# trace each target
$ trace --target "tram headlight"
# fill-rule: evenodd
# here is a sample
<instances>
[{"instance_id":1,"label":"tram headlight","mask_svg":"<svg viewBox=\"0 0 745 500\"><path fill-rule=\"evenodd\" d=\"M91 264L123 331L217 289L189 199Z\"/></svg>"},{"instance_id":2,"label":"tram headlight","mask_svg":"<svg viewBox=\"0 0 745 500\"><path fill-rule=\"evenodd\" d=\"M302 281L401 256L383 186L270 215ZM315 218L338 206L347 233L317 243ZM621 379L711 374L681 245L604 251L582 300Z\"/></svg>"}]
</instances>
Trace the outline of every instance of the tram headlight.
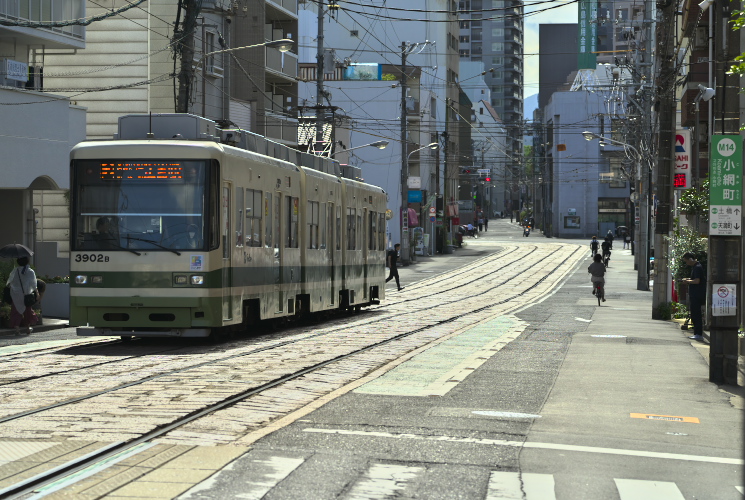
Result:
<instances>
[{"instance_id":1,"label":"tram headlight","mask_svg":"<svg viewBox=\"0 0 745 500\"><path fill-rule=\"evenodd\" d=\"M88 283L88 277L85 275L79 275L75 277L75 283L79 285L84 285Z\"/></svg>"},{"instance_id":2,"label":"tram headlight","mask_svg":"<svg viewBox=\"0 0 745 500\"><path fill-rule=\"evenodd\" d=\"M188 277L185 275L176 275L174 278L174 284L177 285L187 285L188 281Z\"/></svg>"},{"instance_id":3,"label":"tram headlight","mask_svg":"<svg viewBox=\"0 0 745 500\"><path fill-rule=\"evenodd\" d=\"M191 284L194 285L203 285L204 283L204 276L200 275L192 275L191 278Z\"/></svg>"},{"instance_id":4,"label":"tram headlight","mask_svg":"<svg viewBox=\"0 0 745 500\"><path fill-rule=\"evenodd\" d=\"M93 284L102 284L103 280L103 277L101 276L91 276L90 282Z\"/></svg>"}]
</instances>

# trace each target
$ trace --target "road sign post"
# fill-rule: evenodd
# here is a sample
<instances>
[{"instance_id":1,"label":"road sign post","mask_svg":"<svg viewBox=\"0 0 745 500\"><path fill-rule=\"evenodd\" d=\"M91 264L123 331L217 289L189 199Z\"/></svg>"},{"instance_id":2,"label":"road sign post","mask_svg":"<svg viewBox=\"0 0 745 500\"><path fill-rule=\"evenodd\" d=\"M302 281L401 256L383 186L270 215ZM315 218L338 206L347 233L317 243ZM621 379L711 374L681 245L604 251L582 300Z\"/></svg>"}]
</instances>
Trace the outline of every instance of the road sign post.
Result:
<instances>
[{"instance_id":1,"label":"road sign post","mask_svg":"<svg viewBox=\"0 0 745 500\"><path fill-rule=\"evenodd\" d=\"M741 248L742 177L743 159L742 138L738 135L712 135L710 145L710 204L708 270L708 288L710 328L710 381L719 384L737 385L737 376L739 311L737 309L736 290L740 284Z\"/></svg>"}]
</instances>

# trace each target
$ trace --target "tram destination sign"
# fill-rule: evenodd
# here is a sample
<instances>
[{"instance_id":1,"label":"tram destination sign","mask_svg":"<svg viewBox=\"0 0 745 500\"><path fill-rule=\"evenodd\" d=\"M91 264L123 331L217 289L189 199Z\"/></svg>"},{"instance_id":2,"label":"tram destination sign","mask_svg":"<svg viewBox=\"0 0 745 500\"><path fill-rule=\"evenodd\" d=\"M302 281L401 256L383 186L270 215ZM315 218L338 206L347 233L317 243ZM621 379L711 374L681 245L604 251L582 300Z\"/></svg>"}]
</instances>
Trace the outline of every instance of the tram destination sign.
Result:
<instances>
[{"instance_id":1,"label":"tram destination sign","mask_svg":"<svg viewBox=\"0 0 745 500\"><path fill-rule=\"evenodd\" d=\"M742 169L743 165L742 156L742 138L738 135L713 135L711 139L710 180L710 236L740 236L742 232Z\"/></svg>"}]
</instances>

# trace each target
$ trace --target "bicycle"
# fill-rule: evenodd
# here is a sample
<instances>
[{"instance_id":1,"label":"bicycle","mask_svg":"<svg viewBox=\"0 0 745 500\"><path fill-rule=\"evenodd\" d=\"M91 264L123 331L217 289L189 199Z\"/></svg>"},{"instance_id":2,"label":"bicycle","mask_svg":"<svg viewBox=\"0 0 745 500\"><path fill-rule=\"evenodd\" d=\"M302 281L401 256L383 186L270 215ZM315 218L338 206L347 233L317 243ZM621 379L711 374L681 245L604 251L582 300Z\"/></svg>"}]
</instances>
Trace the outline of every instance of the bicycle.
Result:
<instances>
[{"instance_id":1,"label":"bicycle","mask_svg":"<svg viewBox=\"0 0 745 500\"><path fill-rule=\"evenodd\" d=\"M597 298L598 302L598 306L602 305L600 301L605 302L604 291L604 284L601 282L593 282L594 294Z\"/></svg>"}]
</instances>

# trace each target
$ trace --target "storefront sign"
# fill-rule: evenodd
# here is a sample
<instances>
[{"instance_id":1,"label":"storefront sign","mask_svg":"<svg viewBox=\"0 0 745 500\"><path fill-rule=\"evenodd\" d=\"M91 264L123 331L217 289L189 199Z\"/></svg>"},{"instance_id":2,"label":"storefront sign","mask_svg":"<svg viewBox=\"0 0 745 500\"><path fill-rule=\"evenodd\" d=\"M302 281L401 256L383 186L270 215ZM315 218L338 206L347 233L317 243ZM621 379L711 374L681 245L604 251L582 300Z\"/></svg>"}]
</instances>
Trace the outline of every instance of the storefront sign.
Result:
<instances>
[{"instance_id":1,"label":"storefront sign","mask_svg":"<svg viewBox=\"0 0 745 500\"><path fill-rule=\"evenodd\" d=\"M674 189L686 189L691 187L690 182L691 159L690 134L690 130L679 130L676 135L675 158Z\"/></svg>"}]
</instances>

